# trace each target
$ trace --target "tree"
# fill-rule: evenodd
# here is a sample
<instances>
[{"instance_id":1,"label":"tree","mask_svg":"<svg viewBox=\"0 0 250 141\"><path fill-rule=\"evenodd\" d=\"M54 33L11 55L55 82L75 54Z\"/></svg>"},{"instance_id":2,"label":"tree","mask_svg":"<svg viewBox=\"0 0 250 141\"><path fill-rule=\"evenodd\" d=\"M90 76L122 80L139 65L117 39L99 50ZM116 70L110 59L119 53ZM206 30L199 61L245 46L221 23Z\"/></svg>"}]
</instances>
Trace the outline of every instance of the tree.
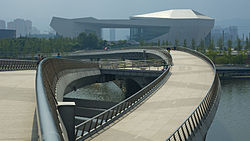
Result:
<instances>
[{"instance_id":1,"label":"tree","mask_svg":"<svg viewBox=\"0 0 250 141\"><path fill-rule=\"evenodd\" d=\"M227 56L226 56L229 64L233 63L232 62L232 40L228 40L227 43L228 48L227 49Z\"/></svg>"},{"instance_id":2,"label":"tree","mask_svg":"<svg viewBox=\"0 0 250 141\"><path fill-rule=\"evenodd\" d=\"M249 51L248 50L250 46L249 38L247 36L246 39L245 51Z\"/></svg>"},{"instance_id":3,"label":"tree","mask_svg":"<svg viewBox=\"0 0 250 141\"><path fill-rule=\"evenodd\" d=\"M185 38L183 42L183 47L187 47L187 40Z\"/></svg>"},{"instance_id":4,"label":"tree","mask_svg":"<svg viewBox=\"0 0 250 141\"><path fill-rule=\"evenodd\" d=\"M87 44L86 42L87 46L87 48L92 49L90 48L94 49L98 49L98 37L93 33L89 33L86 40L87 40Z\"/></svg>"},{"instance_id":5,"label":"tree","mask_svg":"<svg viewBox=\"0 0 250 141\"><path fill-rule=\"evenodd\" d=\"M208 51L209 50L215 50L214 40L212 38L209 43Z\"/></svg>"},{"instance_id":6,"label":"tree","mask_svg":"<svg viewBox=\"0 0 250 141\"><path fill-rule=\"evenodd\" d=\"M196 44L194 39L192 39L191 43L191 47L194 51L196 48Z\"/></svg>"},{"instance_id":7,"label":"tree","mask_svg":"<svg viewBox=\"0 0 250 141\"><path fill-rule=\"evenodd\" d=\"M144 40L141 40L140 42L140 46L144 46Z\"/></svg>"},{"instance_id":8,"label":"tree","mask_svg":"<svg viewBox=\"0 0 250 141\"><path fill-rule=\"evenodd\" d=\"M157 45L159 48L161 44L160 40L158 40Z\"/></svg>"},{"instance_id":9,"label":"tree","mask_svg":"<svg viewBox=\"0 0 250 141\"><path fill-rule=\"evenodd\" d=\"M165 46L169 46L169 43L167 39L165 44L167 45Z\"/></svg>"},{"instance_id":10,"label":"tree","mask_svg":"<svg viewBox=\"0 0 250 141\"><path fill-rule=\"evenodd\" d=\"M81 32L83 33L80 33L78 37L76 38L78 38L78 42L80 46L81 49L83 49L87 47L87 43L86 38L87 40L87 34L85 32Z\"/></svg>"},{"instance_id":11,"label":"tree","mask_svg":"<svg viewBox=\"0 0 250 141\"><path fill-rule=\"evenodd\" d=\"M177 47L179 46L179 41L177 40L175 40L175 42L174 46Z\"/></svg>"},{"instance_id":12,"label":"tree","mask_svg":"<svg viewBox=\"0 0 250 141\"><path fill-rule=\"evenodd\" d=\"M232 48L232 40L228 40L227 42L228 50L228 55L231 55L232 51L231 52Z\"/></svg>"},{"instance_id":13,"label":"tree","mask_svg":"<svg viewBox=\"0 0 250 141\"><path fill-rule=\"evenodd\" d=\"M220 54L222 52L223 48L223 41L221 37L217 42L217 46L219 47Z\"/></svg>"},{"instance_id":14,"label":"tree","mask_svg":"<svg viewBox=\"0 0 250 141\"><path fill-rule=\"evenodd\" d=\"M238 52L239 54L242 49L241 41L240 38L237 38L237 44L236 49Z\"/></svg>"},{"instance_id":15,"label":"tree","mask_svg":"<svg viewBox=\"0 0 250 141\"><path fill-rule=\"evenodd\" d=\"M200 49L202 53L205 53L205 41L201 39L200 44Z\"/></svg>"},{"instance_id":16,"label":"tree","mask_svg":"<svg viewBox=\"0 0 250 141\"><path fill-rule=\"evenodd\" d=\"M165 41L163 40L161 45L164 46L165 46Z\"/></svg>"}]
</instances>

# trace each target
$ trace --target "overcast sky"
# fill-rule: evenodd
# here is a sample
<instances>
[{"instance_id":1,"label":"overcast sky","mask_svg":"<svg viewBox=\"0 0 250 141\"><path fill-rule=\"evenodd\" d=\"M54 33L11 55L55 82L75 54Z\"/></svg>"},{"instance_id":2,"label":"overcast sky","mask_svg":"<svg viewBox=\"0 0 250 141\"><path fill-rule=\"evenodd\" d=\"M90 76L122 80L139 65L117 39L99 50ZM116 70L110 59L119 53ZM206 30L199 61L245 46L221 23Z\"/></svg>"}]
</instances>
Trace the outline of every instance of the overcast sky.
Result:
<instances>
[{"instance_id":1,"label":"overcast sky","mask_svg":"<svg viewBox=\"0 0 250 141\"><path fill-rule=\"evenodd\" d=\"M163 10L173 9L180 8L184 8L193 9L208 16L215 18L218 22L219 20L232 19L250 19L250 0L0 0L0 19L4 20L8 22L16 18L28 19L32 21L34 26L35 26L43 32L49 28L49 24L52 17L55 16L67 18L71 18L88 17L90 16L103 19L104 18L127 18L132 15L142 14L151 12L155 12Z\"/></svg>"}]
</instances>

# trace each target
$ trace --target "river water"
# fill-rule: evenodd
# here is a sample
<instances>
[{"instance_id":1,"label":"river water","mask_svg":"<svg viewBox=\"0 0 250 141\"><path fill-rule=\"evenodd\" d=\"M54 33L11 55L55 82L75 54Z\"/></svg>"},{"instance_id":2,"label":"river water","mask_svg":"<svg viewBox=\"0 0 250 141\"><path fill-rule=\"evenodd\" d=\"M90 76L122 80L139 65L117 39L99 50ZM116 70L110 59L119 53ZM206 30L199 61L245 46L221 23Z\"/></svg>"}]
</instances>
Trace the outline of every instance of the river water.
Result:
<instances>
[{"instance_id":1,"label":"river water","mask_svg":"<svg viewBox=\"0 0 250 141\"><path fill-rule=\"evenodd\" d=\"M206 141L250 141L250 80L248 79L236 79L232 80L227 80L221 81L222 87L222 93L221 98L218 109L212 124L208 132L207 136Z\"/></svg>"},{"instance_id":2,"label":"river water","mask_svg":"<svg viewBox=\"0 0 250 141\"><path fill-rule=\"evenodd\" d=\"M105 83L97 83L90 85L84 87L70 93L64 96L64 97L73 98L87 99L92 100L109 101L114 102L118 102L122 101L125 97L125 95L122 91L115 83L111 82L107 82Z\"/></svg>"},{"instance_id":3,"label":"river water","mask_svg":"<svg viewBox=\"0 0 250 141\"><path fill-rule=\"evenodd\" d=\"M233 80L225 80L221 81L222 87L222 93L220 103L216 114L213 122L208 132L207 136L206 141L250 141L250 79L235 79ZM67 94L66 97L74 97L86 99L100 100L109 101L119 102L125 98L124 94L117 85L112 82L108 82L106 83L99 83L84 87L74 92Z\"/></svg>"}]
</instances>

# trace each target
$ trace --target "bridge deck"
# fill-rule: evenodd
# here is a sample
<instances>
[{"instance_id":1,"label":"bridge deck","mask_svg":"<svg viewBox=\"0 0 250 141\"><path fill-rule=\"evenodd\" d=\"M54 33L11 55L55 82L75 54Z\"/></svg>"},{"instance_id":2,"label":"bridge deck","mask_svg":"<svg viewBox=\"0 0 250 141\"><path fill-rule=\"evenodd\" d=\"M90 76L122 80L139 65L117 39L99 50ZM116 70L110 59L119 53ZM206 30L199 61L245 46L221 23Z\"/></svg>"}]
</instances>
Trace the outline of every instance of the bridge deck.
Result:
<instances>
[{"instance_id":1,"label":"bridge deck","mask_svg":"<svg viewBox=\"0 0 250 141\"><path fill-rule=\"evenodd\" d=\"M133 111L122 117L115 123L107 127L98 134L91 138L89 138L90 140L101 141L110 141L115 140L128 141L126 140L135 141L145 141L166 140L185 120L195 109L199 104L206 94L212 84L214 73L211 66L201 59L190 54L182 52L176 51L171 52L173 59L174 65L171 70L172 74L166 83L150 98L146 101L139 107Z\"/></svg>"},{"instance_id":2,"label":"bridge deck","mask_svg":"<svg viewBox=\"0 0 250 141\"><path fill-rule=\"evenodd\" d=\"M0 80L1 78L0 85L0 122L1 120L0 127L0 140L37 140L36 127L35 120L36 122L35 111L35 71L8 71L6 72L0 72Z\"/></svg>"}]
</instances>

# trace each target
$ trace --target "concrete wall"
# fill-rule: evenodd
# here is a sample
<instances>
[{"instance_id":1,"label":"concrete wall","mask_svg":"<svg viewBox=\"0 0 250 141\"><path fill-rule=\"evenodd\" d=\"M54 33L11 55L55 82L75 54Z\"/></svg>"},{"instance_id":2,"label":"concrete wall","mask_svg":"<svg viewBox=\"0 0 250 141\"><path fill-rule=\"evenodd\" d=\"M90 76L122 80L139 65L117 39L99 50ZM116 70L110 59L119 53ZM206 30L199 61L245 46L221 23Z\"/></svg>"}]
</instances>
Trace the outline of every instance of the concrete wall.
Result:
<instances>
[{"instance_id":1,"label":"concrete wall","mask_svg":"<svg viewBox=\"0 0 250 141\"><path fill-rule=\"evenodd\" d=\"M57 101L63 102L63 97L66 93L70 91L68 86L75 81L80 79L82 78L86 78L86 81L84 82L90 82L91 84L93 79L95 82L95 78L93 78L93 76L97 77L101 74L99 69L97 68L94 68L90 69L82 69L66 70L60 73L59 75L60 77L57 83L56 88L56 95ZM72 88L72 90L75 89L77 89L77 86L76 88ZM88 80L89 77L91 81ZM79 87L81 86L79 85L78 85ZM84 85L83 83L82 85Z\"/></svg>"}]
</instances>

